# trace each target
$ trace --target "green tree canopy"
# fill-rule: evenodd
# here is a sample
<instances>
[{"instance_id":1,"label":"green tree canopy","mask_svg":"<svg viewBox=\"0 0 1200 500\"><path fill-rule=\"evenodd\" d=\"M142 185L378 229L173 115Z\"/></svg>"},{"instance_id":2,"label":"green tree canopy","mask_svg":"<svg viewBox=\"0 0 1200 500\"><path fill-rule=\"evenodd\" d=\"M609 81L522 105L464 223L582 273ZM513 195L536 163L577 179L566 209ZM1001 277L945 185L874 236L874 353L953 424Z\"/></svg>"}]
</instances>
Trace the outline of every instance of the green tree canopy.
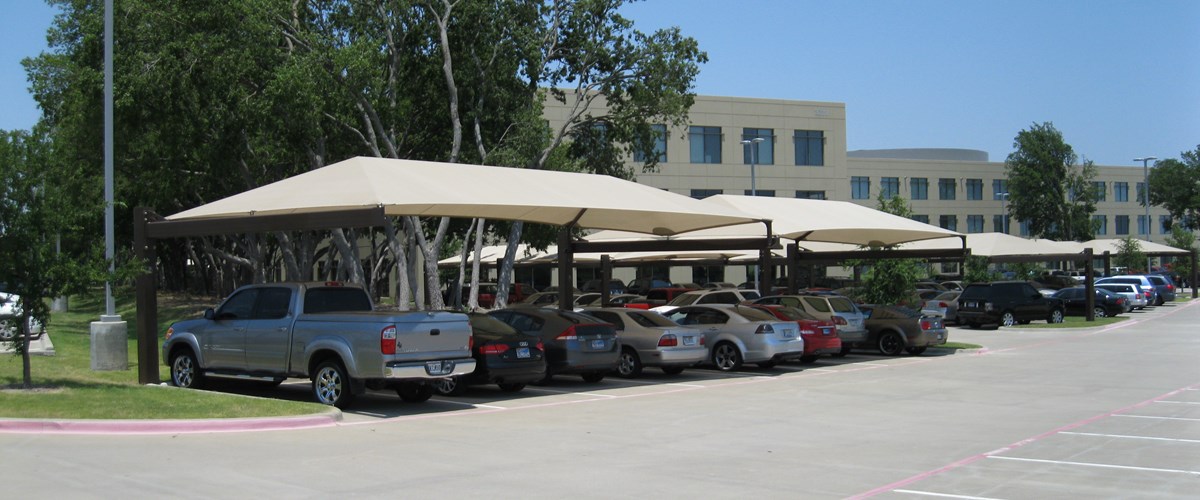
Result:
<instances>
[{"instance_id":1,"label":"green tree canopy","mask_svg":"<svg viewBox=\"0 0 1200 500\"><path fill-rule=\"evenodd\" d=\"M1096 171L1090 161L1077 166L1077 155L1051 122L1041 124L1035 123L1027 130L1020 131L1014 140L1014 150L1006 159L1009 199L1008 207L1009 215L1028 224L1031 237L1082 241L1095 237L1090 215L1095 212L1096 194L1091 187Z\"/></svg>"},{"instance_id":2,"label":"green tree canopy","mask_svg":"<svg viewBox=\"0 0 1200 500\"><path fill-rule=\"evenodd\" d=\"M1168 159L1157 161L1149 172L1150 203L1168 209L1174 225L1179 225L1190 230L1200 230L1200 145L1195 150L1182 152L1180 160Z\"/></svg>"}]
</instances>

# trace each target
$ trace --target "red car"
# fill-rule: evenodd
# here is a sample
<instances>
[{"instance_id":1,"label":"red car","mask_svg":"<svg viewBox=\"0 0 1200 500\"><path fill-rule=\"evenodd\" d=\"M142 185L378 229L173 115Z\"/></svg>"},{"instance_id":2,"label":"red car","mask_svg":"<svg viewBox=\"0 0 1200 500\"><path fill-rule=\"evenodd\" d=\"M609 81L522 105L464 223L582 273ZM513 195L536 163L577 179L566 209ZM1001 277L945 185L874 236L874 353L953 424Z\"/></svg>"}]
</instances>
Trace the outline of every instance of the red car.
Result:
<instances>
[{"instance_id":1,"label":"red car","mask_svg":"<svg viewBox=\"0 0 1200 500\"><path fill-rule=\"evenodd\" d=\"M796 321L800 326L801 337L804 341L804 356L799 359L803 363L812 363L821 355L830 355L839 353L842 347L842 343L833 321L819 319L797 308L775 305L754 304L749 306L766 312L782 320Z\"/></svg>"}]
</instances>

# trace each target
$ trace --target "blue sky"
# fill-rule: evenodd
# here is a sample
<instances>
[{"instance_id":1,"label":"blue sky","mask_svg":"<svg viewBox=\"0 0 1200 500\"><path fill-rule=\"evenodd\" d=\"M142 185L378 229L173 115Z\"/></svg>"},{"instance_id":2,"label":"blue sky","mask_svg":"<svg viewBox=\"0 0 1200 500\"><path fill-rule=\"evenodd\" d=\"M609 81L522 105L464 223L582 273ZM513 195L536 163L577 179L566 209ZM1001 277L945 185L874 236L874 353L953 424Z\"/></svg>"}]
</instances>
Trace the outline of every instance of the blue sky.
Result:
<instances>
[{"instance_id":1,"label":"blue sky","mask_svg":"<svg viewBox=\"0 0 1200 500\"><path fill-rule=\"evenodd\" d=\"M1102 165L1137 165L1131 158L1148 155L1172 159L1200 144L1200 1L1116 1L1112 0L1036 1L915 0L911 1L689 0L654 0L628 5L623 12L643 31L674 25L699 41L711 60L702 67L695 91L702 94L841 102L846 104L849 149L943 147L985 150L993 161L1004 161L1017 132L1036 122L1053 122L1080 156ZM20 59L46 50L45 33L55 12L39 0L9 0L0 28L0 129L29 128L40 115L30 95Z\"/></svg>"}]
</instances>

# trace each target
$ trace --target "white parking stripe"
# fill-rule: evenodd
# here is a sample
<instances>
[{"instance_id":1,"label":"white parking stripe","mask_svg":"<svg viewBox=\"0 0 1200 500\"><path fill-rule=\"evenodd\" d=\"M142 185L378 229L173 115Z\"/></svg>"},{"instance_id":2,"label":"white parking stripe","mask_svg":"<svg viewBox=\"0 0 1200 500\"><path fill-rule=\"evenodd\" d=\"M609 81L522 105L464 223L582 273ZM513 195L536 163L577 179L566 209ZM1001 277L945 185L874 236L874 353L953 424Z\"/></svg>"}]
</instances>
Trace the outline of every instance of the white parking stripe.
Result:
<instances>
[{"instance_id":1,"label":"white parking stripe","mask_svg":"<svg viewBox=\"0 0 1200 500\"><path fill-rule=\"evenodd\" d=\"M1162 401L1156 401L1156 403L1182 404L1196 405L1200 405L1200 402L1180 401L1168 400L1164 400Z\"/></svg>"},{"instance_id":2,"label":"white parking stripe","mask_svg":"<svg viewBox=\"0 0 1200 500\"><path fill-rule=\"evenodd\" d=\"M1019 461L1063 465L1070 465L1092 467L1155 472L1176 473L1195 475L1200 475L1200 471L1153 468L1130 466L1079 462L1048 460L993 455L986 458L1015 461Z\"/></svg>"},{"instance_id":3,"label":"white parking stripe","mask_svg":"<svg viewBox=\"0 0 1200 500\"><path fill-rule=\"evenodd\" d=\"M897 489L892 491L898 493L945 498L951 498L971 500L999 500L988 497L981 497L949 494L912 490Z\"/></svg>"},{"instance_id":4,"label":"white parking stripe","mask_svg":"<svg viewBox=\"0 0 1200 500\"><path fill-rule=\"evenodd\" d=\"M1087 436L1116 438L1152 440L1178 442L1193 443L1200 443L1200 440L1189 439L1169 438L1143 436L1121 435L1107 434L1091 433L1069 432L1061 432L1061 434Z\"/></svg>"},{"instance_id":5,"label":"white parking stripe","mask_svg":"<svg viewBox=\"0 0 1200 500\"><path fill-rule=\"evenodd\" d=\"M1112 416L1116 417L1133 418L1156 419L1168 420L1191 421L1200 421L1200 418L1167 417L1159 416L1135 415L1130 415L1118 414Z\"/></svg>"}]
</instances>

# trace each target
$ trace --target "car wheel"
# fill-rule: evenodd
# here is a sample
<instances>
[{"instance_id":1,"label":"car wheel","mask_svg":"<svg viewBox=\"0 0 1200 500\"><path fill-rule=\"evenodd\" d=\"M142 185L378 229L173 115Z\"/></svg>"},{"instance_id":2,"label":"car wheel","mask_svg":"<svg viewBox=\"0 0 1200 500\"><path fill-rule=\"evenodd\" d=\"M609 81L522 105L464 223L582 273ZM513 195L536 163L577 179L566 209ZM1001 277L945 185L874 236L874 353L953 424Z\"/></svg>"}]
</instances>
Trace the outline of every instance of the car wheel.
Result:
<instances>
[{"instance_id":1,"label":"car wheel","mask_svg":"<svg viewBox=\"0 0 1200 500\"><path fill-rule=\"evenodd\" d=\"M1095 307L1093 311L1094 317L1098 318L1102 318L1106 317L1106 312L1104 308L1102 307Z\"/></svg>"},{"instance_id":2,"label":"car wheel","mask_svg":"<svg viewBox=\"0 0 1200 500\"><path fill-rule=\"evenodd\" d=\"M590 372L582 375L583 381L590 383L597 383L601 381L605 378L606 374L603 372Z\"/></svg>"},{"instance_id":3,"label":"car wheel","mask_svg":"<svg viewBox=\"0 0 1200 500\"><path fill-rule=\"evenodd\" d=\"M403 401L411 403L420 403L426 401L432 397L434 393L434 388L430 385L417 383L399 385L396 389L396 393Z\"/></svg>"},{"instance_id":4,"label":"car wheel","mask_svg":"<svg viewBox=\"0 0 1200 500\"><path fill-rule=\"evenodd\" d=\"M351 388L351 381L344 367L337 361L325 361L319 365L312 378L312 388L315 399L319 403L334 406L341 409L348 407L356 397Z\"/></svg>"},{"instance_id":5,"label":"car wheel","mask_svg":"<svg viewBox=\"0 0 1200 500\"><path fill-rule=\"evenodd\" d=\"M879 338L877 347L882 354L889 356L895 356L900 354L904 349L906 343L903 337L897 332L891 331L883 333Z\"/></svg>"},{"instance_id":6,"label":"car wheel","mask_svg":"<svg viewBox=\"0 0 1200 500\"><path fill-rule=\"evenodd\" d=\"M525 388L526 384L520 383L500 383L498 385L501 390L505 392L515 393L520 391Z\"/></svg>"},{"instance_id":7,"label":"car wheel","mask_svg":"<svg viewBox=\"0 0 1200 500\"><path fill-rule=\"evenodd\" d=\"M811 364L816 362L819 356L811 355L807 355L800 358L799 359L802 364Z\"/></svg>"},{"instance_id":8,"label":"car wheel","mask_svg":"<svg viewBox=\"0 0 1200 500\"><path fill-rule=\"evenodd\" d=\"M927 346L922 346L918 347L914 346L912 347L907 347L906 350L909 354L914 355L914 356L923 354L927 350Z\"/></svg>"},{"instance_id":9,"label":"car wheel","mask_svg":"<svg viewBox=\"0 0 1200 500\"><path fill-rule=\"evenodd\" d=\"M180 349L173 354L170 362L171 370L171 383L177 387L197 389L203 386L205 378L200 368L195 356L190 349Z\"/></svg>"},{"instance_id":10,"label":"car wheel","mask_svg":"<svg viewBox=\"0 0 1200 500\"><path fill-rule=\"evenodd\" d=\"M662 367L661 369L664 374L671 375L677 375L682 374L685 368L677 366L670 366L668 367Z\"/></svg>"},{"instance_id":11,"label":"car wheel","mask_svg":"<svg viewBox=\"0 0 1200 500\"><path fill-rule=\"evenodd\" d=\"M741 353L734 344L727 342L723 342L714 346L712 353L711 360L718 370L725 371L731 371L741 368L743 362Z\"/></svg>"},{"instance_id":12,"label":"car wheel","mask_svg":"<svg viewBox=\"0 0 1200 500\"><path fill-rule=\"evenodd\" d=\"M1013 312L1009 311L1005 311L1000 318L1000 322L1001 326L1011 327L1018 323Z\"/></svg>"},{"instance_id":13,"label":"car wheel","mask_svg":"<svg viewBox=\"0 0 1200 500\"><path fill-rule=\"evenodd\" d=\"M643 366L637 353L631 348L628 347L623 349L620 355L617 372L618 376L625 378L634 378L639 376L643 370Z\"/></svg>"},{"instance_id":14,"label":"car wheel","mask_svg":"<svg viewBox=\"0 0 1200 500\"><path fill-rule=\"evenodd\" d=\"M463 394L466 390L466 384L458 377L449 377L436 380L432 385L433 389L439 394L447 396L457 396Z\"/></svg>"},{"instance_id":15,"label":"car wheel","mask_svg":"<svg viewBox=\"0 0 1200 500\"><path fill-rule=\"evenodd\" d=\"M1164 305L1165 301L1165 299L1161 296L1159 296L1156 300L1156 301L1154 305L1156 306L1160 306Z\"/></svg>"},{"instance_id":16,"label":"car wheel","mask_svg":"<svg viewBox=\"0 0 1200 500\"><path fill-rule=\"evenodd\" d=\"M1062 309L1054 309L1050 314L1048 319L1048 323L1054 324L1063 323L1064 319L1064 315Z\"/></svg>"}]
</instances>

